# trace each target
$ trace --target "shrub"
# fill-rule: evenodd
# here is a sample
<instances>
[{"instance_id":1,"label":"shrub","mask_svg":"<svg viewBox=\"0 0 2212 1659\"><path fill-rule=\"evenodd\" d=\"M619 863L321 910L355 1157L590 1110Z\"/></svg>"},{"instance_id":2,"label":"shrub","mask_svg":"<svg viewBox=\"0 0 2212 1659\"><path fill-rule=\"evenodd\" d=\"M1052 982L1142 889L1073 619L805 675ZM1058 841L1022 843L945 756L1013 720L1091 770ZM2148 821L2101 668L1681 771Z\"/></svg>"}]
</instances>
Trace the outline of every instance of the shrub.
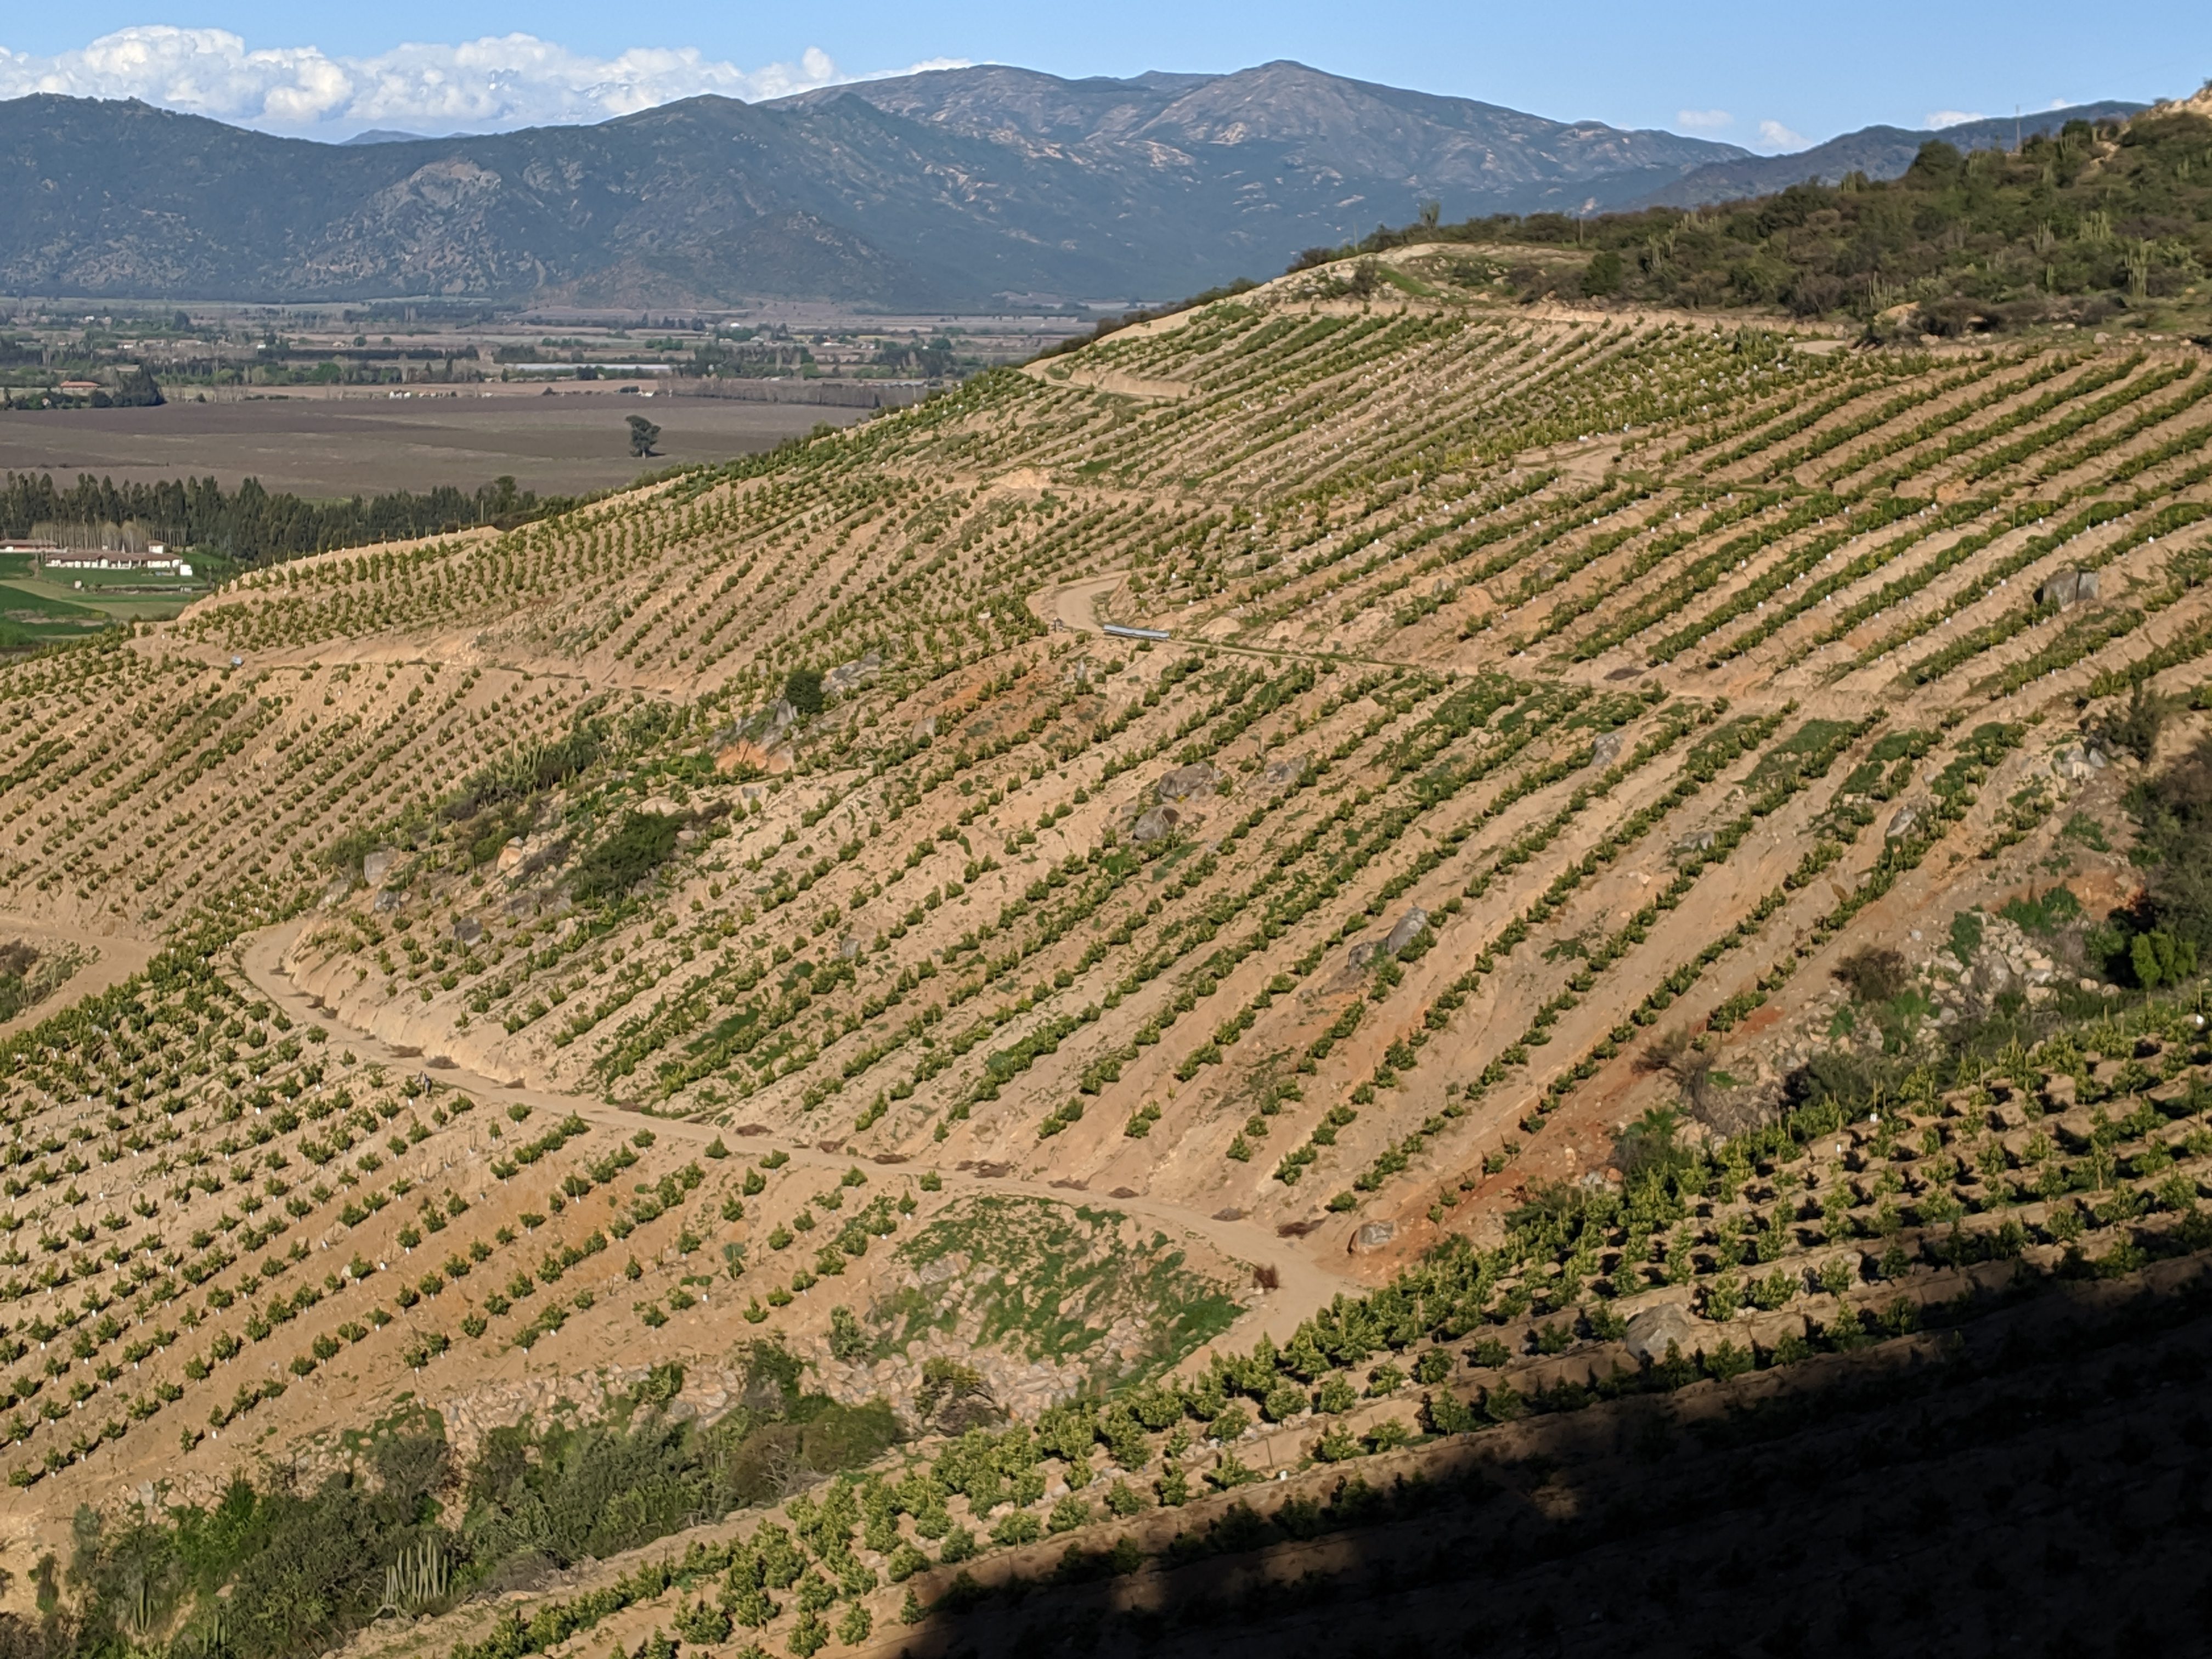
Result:
<instances>
[{"instance_id":1,"label":"shrub","mask_svg":"<svg viewBox=\"0 0 2212 1659\"><path fill-rule=\"evenodd\" d=\"M1042 1525L1036 1516L1026 1510L1017 1510L1002 1517L992 1529L991 1536L994 1541L1002 1546L1011 1547L1034 1542L1042 1535Z\"/></svg>"},{"instance_id":2,"label":"shrub","mask_svg":"<svg viewBox=\"0 0 2212 1659\"><path fill-rule=\"evenodd\" d=\"M830 1342L833 1358L846 1363L855 1363L866 1359L871 1349L871 1343L859 1320L849 1307L841 1304L832 1307Z\"/></svg>"},{"instance_id":3,"label":"shrub","mask_svg":"<svg viewBox=\"0 0 2212 1659\"><path fill-rule=\"evenodd\" d=\"M581 900L621 894L649 874L673 852L684 819L678 815L629 811L614 834L585 856L580 863L574 882L574 893Z\"/></svg>"},{"instance_id":4,"label":"shrub","mask_svg":"<svg viewBox=\"0 0 2212 1659\"><path fill-rule=\"evenodd\" d=\"M808 666L791 670L784 682L782 696L801 717L818 715L825 706L822 672Z\"/></svg>"},{"instance_id":5,"label":"shrub","mask_svg":"<svg viewBox=\"0 0 2212 1659\"><path fill-rule=\"evenodd\" d=\"M1901 954L1892 949L1868 946L1846 954L1832 971L1833 977L1848 989L1853 1000L1863 1005L1884 1004L1905 992L1911 981L1910 969Z\"/></svg>"},{"instance_id":6,"label":"shrub","mask_svg":"<svg viewBox=\"0 0 2212 1659\"><path fill-rule=\"evenodd\" d=\"M2130 963L2136 982L2144 989L2174 984L2196 973L2197 949L2193 942L2177 939L2170 933L2160 929L2135 935L2130 945Z\"/></svg>"},{"instance_id":7,"label":"shrub","mask_svg":"<svg viewBox=\"0 0 2212 1659\"><path fill-rule=\"evenodd\" d=\"M2150 688L2142 679L2135 681L2127 705L2108 712L2094 724L2094 734L2103 745L2132 755L2138 762L2147 764L2154 758L2157 741L2172 709L2171 701Z\"/></svg>"}]
</instances>

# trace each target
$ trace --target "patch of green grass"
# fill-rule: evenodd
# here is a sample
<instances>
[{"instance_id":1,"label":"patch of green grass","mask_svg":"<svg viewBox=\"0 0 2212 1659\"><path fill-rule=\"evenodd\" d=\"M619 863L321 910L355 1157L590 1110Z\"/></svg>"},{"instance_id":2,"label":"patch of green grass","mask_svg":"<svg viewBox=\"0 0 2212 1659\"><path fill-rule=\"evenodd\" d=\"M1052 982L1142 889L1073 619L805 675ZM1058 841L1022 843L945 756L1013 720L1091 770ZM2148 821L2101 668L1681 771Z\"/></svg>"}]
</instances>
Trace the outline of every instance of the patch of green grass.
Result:
<instances>
[{"instance_id":1,"label":"patch of green grass","mask_svg":"<svg viewBox=\"0 0 2212 1659\"><path fill-rule=\"evenodd\" d=\"M2079 919L2084 911L2079 898L2065 885L2057 885L2039 895L2015 899L2005 905L1998 914L2027 931L2047 935Z\"/></svg>"},{"instance_id":2,"label":"patch of green grass","mask_svg":"<svg viewBox=\"0 0 2212 1659\"><path fill-rule=\"evenodd\" d=\"M1404 292L1417 297L1432 297L1439 291L1432 286L1394 266L1385 264L1377 266L1384 281Z\"/></svg>"},{"instance_id":3,"label":"patch of green grass","mask_svg":"<svg viewBox=\"0 0 2212 1659\"><path fill-rule=\"evenodd\" d=\"M0 582L0 612L15 613L20 616L33 613L48 616L96 619L101 613L96 610L45 591L34 585L24 582Z\"/></svg>"},{"instance_id":4,"label":"patch of green grass","mask_svg":"<svg viewBox=\"0 0 2212 1659\"><path fill-rule=\"evenodd\" d=\"M1935 1013L1935 1005L1917 988L1908 989L1888 1000L1879 1010L1878 1018L1883 1035L1883 1049L1886 1054L1902 1054L1909 1048L1920 1023Z\"/></svg>"},{"instance_id":5,"label":"patch of green grass","mask_svg":"<svg viewBox=\"0 0 2212 1659\"><path fill-rule=\"evenodd\" d=\"M901 1247L898 1253L926 1281L898 1290L868 1310L880 1352L902 1352L923 1334L976 1323L978 1344L1004 1346L1033 1361L1086 1362L1102 1385L1157 1374L1227 1328L1241 1310L1224 1287L1189 1266L1185 1253L1159 1231L1137 1232L1121 1212L1025 1197L978 1196L954 1205ZM1105 1354L1103 1346L1113 1326L1133 1315L1146 1330L1143 1350L1134 1357Z\"/></svg>"},{"instance_id":6,"label":"patch of green grass","mask_svg":"<svg viewBox=\"0 0 2212 1659\"><path fill-rule=\"evenodd\" d=\"M1184 842L1171 847L1154 860L1152 878L1156 883L1164 880L1176 865L1192 854L1198 845L1195 842Z\"/></svg>"},{"instance_id":7,"label":"patch of green grass","mask_svg":"<svg viewBox=\"0 0 2212 1659\"><path fill-rule=\"evenodd\" d=\"M0 612L0 653L34 651L88 637L99 630L81 624L65 622L28 623L14 620Z\"/></svg>"},{"instance_id":8,"label":"patch of green grass","mask_svg":"<svg viewBox=\"0 0 2212 1659\"><path fill-rule=\"evenodd\" d=\"M1932 749L1940 734L1913 729L1887 732L1874 744L1869 751L1869 758L1874 762L1885 763L1905 758L1917 758Z\"/></svg>"},{"instance_id":9,"label":"patch of green grass","mask_svg":"<svg viewBox=\"0 0 2212 1659\"><path fill-rule=\"evenodd\" d=\"M2111 847L2100 823L2086 813L2078 811L2071 816L2060 832L2062 838L2075 841L2100 852L2111 852Z\"/></svg>"},{"instance_id":10,"label":"patch of green grass","mask_svg":"<svg viewBox=\"0 0 2212 1659\"><path fill-rule=\"evenodd\" d=\"M1817 719L1808 720L1789 738L1769 750L1745 781L1746 791L1755 792L1760 785L1795 773L1806 757L1818 753L1852 730L1850 722Z\"/></svg>"},{"instance_id":11,"label":"patch of green grass","mask_svg":"<svg viewBox=\"0 0 2212 1659\"><path fill-rule=\"evenodd\" d=\"M1953 953L1963 965L1970 963L1982 945L1984 934L1984 919L1978 911L1967 910L1954 914L1949 931L1949 945Z\"/></svg>"}]
</instances>

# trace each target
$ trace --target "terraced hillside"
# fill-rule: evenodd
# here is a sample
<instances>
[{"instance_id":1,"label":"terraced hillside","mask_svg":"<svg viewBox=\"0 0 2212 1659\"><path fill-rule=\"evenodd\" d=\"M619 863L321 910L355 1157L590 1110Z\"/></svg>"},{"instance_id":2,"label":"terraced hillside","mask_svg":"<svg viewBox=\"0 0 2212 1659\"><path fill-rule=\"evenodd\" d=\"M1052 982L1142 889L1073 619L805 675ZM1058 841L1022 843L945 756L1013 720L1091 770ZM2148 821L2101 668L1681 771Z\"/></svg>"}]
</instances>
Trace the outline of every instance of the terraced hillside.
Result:
<instances>
[{"instance_id":1,"label":"terraced hillside","mask_svg":"<svg viewBox=\"0 0 2212 1659\"><path fill-rule=\"evenodd\" d=\"M1346 1498L1341 1462L1565 1455L1518 1418L1627 1411L1694 1384L1735 1400L1921 1352L2004 1389L2013 1352L1913 1334L2039 1328L2021 1285L2187 1278L2202 1253L2206 1097L2191 939L2138 890L2125 790L2186 750L2212 630L2212 414L2201 354L2078 341L1908 354L1673 314L1586 316L1498 305L1462 251L1413 248L1375 270L1324 266L815 441L520 528L304 560L247 577L168 624L0 667L0 906L18 923L159 952L149 968L5 1042L9 1544L26 1595L79 1500L210 1503L235 1472L284 1464L311 1486L411 1401L471 1468L565 1398L586 1425L696 1413L696 1487L589 1536L525 1528L474 1477L382 1537L416 1551L288 1627L232 1629L254 1654L327 1645L387 1603L438 1611L520 1557L567 1568L748 1504L788 1503L691 1534L679 1568L583 1573L510 1618L477 1601L406 1639L479 1659L545 1650L1031 1639L990 1585L1037 1568L1109 1580L1128 1640L1192 1623L1186 1568L1407 1522L1406 1499ZM88 1628L207 1642L211 1597L78 1540ZM1279 1471L1294 1484L1266 1520L1235 1489ZM788 1498L840 1462L870 1474Z\"/></svg>"}]
</instances>

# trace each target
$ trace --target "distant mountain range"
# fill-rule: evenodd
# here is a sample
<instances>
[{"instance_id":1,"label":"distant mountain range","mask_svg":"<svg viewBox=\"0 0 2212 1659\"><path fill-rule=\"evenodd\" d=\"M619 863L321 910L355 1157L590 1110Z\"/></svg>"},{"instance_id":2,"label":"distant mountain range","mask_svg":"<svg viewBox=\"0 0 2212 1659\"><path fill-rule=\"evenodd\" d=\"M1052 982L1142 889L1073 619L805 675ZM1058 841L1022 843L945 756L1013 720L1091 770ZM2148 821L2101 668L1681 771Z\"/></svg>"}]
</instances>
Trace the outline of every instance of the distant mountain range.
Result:
<instances>
[{"instance_id":1,"label":"distant mountain range","mask_svg":"<svg viewBox=\"0 0 2212 1659\"><path fill-rule=\"evenodd\" d=\"M1939 138L1963 150L2011 147L2018 137L2060 130L2069 120L2105 121L2128 118L2149 106L2143 103L2109 100L2009 118L1979 119L1938 129L1911 130L1886 125L1869 126L1802 151L1765 157L1747 155L1713 161L1655 190L1636 205L1697 206L1772 193L1814 179L1832 185L1855 170L1875 179L1901 176L1925 142Z\"/></svg>"},{"instance_id":2,"label":"distant mountain range","mask_svg":"<svg viewBox=\"0 0 2212 1659\"><path fill-rule=\"evenodd\" d=\"M442 297L640 307L710 307L761 298L814 298L901 310L976 307L1003 301L1154 299L1279 270L1302 246L1342 242L1436 201L1447 218L1547 209L1577 212L1775 188L1832 166L1892 176L1908 163L1919 136L1876 128L1795 157L1760 159L1733 145L1591 123L1558 123L1488 104L1389 88L1279 61L1235 73L1073 81L992 65L840 86L760 105L703 96L594 125L433 139L379 131L343 145L279 138L143 105L36 95L0 103L0 293L114 298L295 300Z\"/></svg>"}]
</instances>

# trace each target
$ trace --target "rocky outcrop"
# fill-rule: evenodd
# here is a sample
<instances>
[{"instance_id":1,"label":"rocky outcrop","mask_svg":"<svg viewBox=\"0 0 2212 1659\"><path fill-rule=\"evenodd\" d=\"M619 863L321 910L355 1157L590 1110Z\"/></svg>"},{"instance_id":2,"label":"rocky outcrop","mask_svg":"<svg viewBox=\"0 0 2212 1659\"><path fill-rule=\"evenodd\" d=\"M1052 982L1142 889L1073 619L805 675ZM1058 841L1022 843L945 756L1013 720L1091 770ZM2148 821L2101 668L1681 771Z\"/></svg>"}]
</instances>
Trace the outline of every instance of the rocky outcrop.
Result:
<instances>
[{"instance_id":1,"label":"rocky outcrop","mask_svg":"<svg viewBox=\"0 0 2212 1659\"><path fill-rule=\"evenodd\" d=\"M1417 906L1411 908L1399 919L1383 941L1382 947L1384 953L1395 957L1406 949L1429 926L1429 915L1424 908Z\"/></svg>"},{"instance_id":2,"label":"rocky outcrop","mask_svg":"<svg viewBox=\"0 0 2212 1659\"><path fill-rule=\"evenodd\" d=\"M2109 763L2104 753L2094 744L2076 744L2062 747L2052 755L2051 765L2054 775L2065 781L2086 781L2107 768Z\"/></svg>"},{"instance_id":3,"label":"rocky outcrop","mask_svg":"<svg viewBox=\"0 0 2212 1659\"><path fill-rule=\"evenodd\" d=\"M1667 1358L1670 1346L1682 1358L1692 1357L1700 1350L1710 1326L1678 1304L1668 1303L1644 1309L1628 1322L1625 1344L1632 1356L1640 1361L1662 1362Z\"/></svg>"},{"instance_id":4,"label":"rocky outcrop","mask_svg":"<svg viewBox=\"0 0 2212 1659\"><path fill-rule=\"evenodd\" d=\"M2066 567L2053 572L2039 586L2037 595L2039 603L2056 608L2094 602L2099 596L2100 580L2097 573Z\"/></svg>"},{"instance_id":5,"label":"rocky outcrop","mask_svg":"<svg viewBox=\"0 0 2212 1659\"><path fill-rule=\"evenodd\" d=\"M1208 798L1219 791L1221 775L1212 766L1204 762L1198 762L1173 769L1163 776L1155 786L1155 798L1162 803L1176 802Z\"/></svg>"},{"instance_id":6,"label":"rocky outcrop","mask_svg":"<svg viewBox=\"0 0 2212 1659\"><path fill-rule=\"evenodd\" d=\"M1174 834L1182 823L1183 815L1172 806L1156 806L1139 814L1129 829L1129 838L1134 844L1146 845L1167 839Z\"/></svg>"},{"instance_id":7,"label":"rocky outcrop","mask_svg":"<svg viewBox=\"0 0 2212 1659\"><path fill-rule=\"evenodd\" d=\"M843 695L872 683L880 676L884 663L881 650L872 649L861 657L837 665L823 675L823 690L832 695Z\"/></svg>"}]
</instances>

